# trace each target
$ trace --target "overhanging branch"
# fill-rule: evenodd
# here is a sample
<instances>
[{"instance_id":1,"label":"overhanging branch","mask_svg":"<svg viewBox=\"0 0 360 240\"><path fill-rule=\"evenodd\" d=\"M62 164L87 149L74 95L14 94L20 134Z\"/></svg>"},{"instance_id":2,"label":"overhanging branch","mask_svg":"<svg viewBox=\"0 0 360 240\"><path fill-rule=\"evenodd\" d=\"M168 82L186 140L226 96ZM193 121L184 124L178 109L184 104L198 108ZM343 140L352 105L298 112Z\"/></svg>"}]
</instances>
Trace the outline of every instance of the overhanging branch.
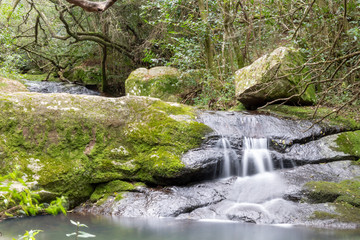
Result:
<instances>
[{"instance_id":1,"label":"overhanging branch","mask_svg":"<svg viewBox=\"0 0 360 240\"><path fill-rule=\"evenodd\" d=\"M90 12L103 12L113 5L118 0L109 0L101 2L95 2L83 0L65 0L68 2L72 4L80 7L84 9L85 11Z\"/></svg>"}]
</instances>

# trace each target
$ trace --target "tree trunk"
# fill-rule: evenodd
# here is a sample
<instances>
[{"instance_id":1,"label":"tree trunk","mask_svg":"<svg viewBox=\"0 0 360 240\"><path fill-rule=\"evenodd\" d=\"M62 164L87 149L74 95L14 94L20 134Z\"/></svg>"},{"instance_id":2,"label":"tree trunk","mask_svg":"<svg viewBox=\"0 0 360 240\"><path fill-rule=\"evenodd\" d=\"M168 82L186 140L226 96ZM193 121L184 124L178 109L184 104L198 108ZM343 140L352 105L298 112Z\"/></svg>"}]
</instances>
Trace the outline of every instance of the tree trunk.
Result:
<instances>
[{"instance_id":1,"label":"tree trunk","mask_svg":"<svg viewBox=\"0 0 360 240\"><path fill-rule=\"evenodd\" d=\"M198 4L201 18L204 23L206 27L206 31L204 43L205 48L205 52L207 63L207 68L215 75L216 72L214 68L214 50L210 34L210 27L208 22L208 18L207 9L206 11L204 0L198 0Z\"/></svg>"},{"instance_id":2,"label":"tree trunk","mask_svg":"<svg viewBox=\"0 0 360 240\"><path fill-rule=\"evenodd\" d=\"M108 47L104 46L102 48L102 59L101 63L102 79L102 92L106 93L109 92L110 88L107 78L106 70L107 52L107 48Z\"/></svg>"}]
</instances>

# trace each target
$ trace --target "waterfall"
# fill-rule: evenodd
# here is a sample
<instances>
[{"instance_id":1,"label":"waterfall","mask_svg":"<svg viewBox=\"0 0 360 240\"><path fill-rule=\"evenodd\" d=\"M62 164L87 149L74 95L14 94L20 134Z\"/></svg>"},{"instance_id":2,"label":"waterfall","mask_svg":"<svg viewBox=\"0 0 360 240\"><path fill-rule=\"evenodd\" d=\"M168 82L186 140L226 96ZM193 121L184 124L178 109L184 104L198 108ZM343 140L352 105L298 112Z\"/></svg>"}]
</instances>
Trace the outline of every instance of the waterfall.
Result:
<instances>
[{"instance_id":1,"label":"waterfall","mask_svg":"<svg viewBox=\"0 0 360 240\"><path fill-rule=\"evenodd\" d=\"M273 170L273 165L270 154L268 148L268 140L265 138L251 138L245 137L243 141L243 155L241 163L242 171L242 176L248 176L254 174L267 172Z\"/></svg>"},{"instance_id":2,"label":"waterfall","mask_svg":"<svg viewBox=\"0 0 360 240\"><path fill-rule=\"evenodd\" d=\"M240 164L238 160L238 157L236 153L232 148L228 139L224 137L223 137L217 142L216 146L223 151L223 161L220 170L220 177L230 177L231 175L235 175L238 176L240 172Z\"/></svg>"},{"instance_id":3,"label":"waterfall","mask_svg":"<svg viewBox=\"0 0 360 240\"><path fill-rule=\"evenodd\" d=\"M236 152L231 146L230 141L226 137L222 137L217 142L216 146L223 154L223 160L220 167L219 175L220 177L241 176L245 177L251 175L268 172L273 170L273 165L269 150L268 149L268 140L265 138L254 138L244 137L243 142L243 151L242 155L241 164L240 163L240 159L236 153Z\"/></svg>"}]
</instances>

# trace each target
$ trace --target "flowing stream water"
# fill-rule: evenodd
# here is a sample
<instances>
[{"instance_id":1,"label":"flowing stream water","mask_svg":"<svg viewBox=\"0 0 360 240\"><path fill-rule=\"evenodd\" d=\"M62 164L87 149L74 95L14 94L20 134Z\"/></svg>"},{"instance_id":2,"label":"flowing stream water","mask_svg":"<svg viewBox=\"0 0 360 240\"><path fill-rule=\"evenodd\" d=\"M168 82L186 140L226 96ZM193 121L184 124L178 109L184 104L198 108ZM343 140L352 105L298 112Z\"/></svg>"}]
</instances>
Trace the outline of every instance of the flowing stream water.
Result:
<instances>
[{"instance_id":1,"label":"flowing stream water","mask_svg":"<svg viewBox=\"0 0 360 240\"><path fill-rule=\"evenodd\" d=\"M359 230L320 230L281 224L282 228L276 225L285 222L288 215L296 216L296 210L292 202L287 201L282 198L284 192L288 186L274 169L279 167L279 164L273 164L269 150L269 131L271 127L273 132L280 132L286 127L282 126L276 131L277 125L270 126L265 123L260 122L258 116L244 115L238 116L232 113L219 113L219 117L213 116L208 118L203 116L201 121L213 128L216 141L213 147L223 155L218 175L221 179L236 178L233 184L231 193L221 202L216 207L220 218L197 221L171 218L150 218L123 218L100 216L79 215L71 214L67 216L45 216L21 219L8 220L0 223L0 240L8 240L23 234L26 230L37 229L45 230L35 238L41 240L54 240L67 239L64 234L74 232L74 226L69 223L70 219L86 224L91 228L82 230L96 235L96 239L110 240L117 239L136 240L140 239L189 240L196 239L217 240L221 239L252 240L285 240L315 239L319 240L346 239L359 239ZM60 83L26 81L29 90L43 93L56 92L64 92L76 94L93 94L98 95L98 93L79 86ZM245 224L240 222L255 222L260 224ZM227 221L231 219L239 222Z\"/></svg>"},{"instance_id":2,"label":"flowing stream water","mask_svg":"<svg viewBox=\"0 0 360 240\"><path fill-rule=\"evenodd\" d=\"M163 219L120 218L114 217L78 215L70 214L67 216L43 216L30 218L10 220L0 223L1 240L9 240L23 234L26 230L35 229L44 230L36 236L36 240L57 240L74 239L64 235L75 231L75 226L70 223L70 219L86 224L89 228L82 228L81 230L91 234L96 235L95 240L158 240L231 240L307 240L311 239L322 240L357 240L359 235L357 231L322 230L300 227L282 227L266 225L262 225L244 224L232 222L191 221L187 220Z\"/></svg>"},{"instance_id":3,"label":"flowing stream water","mask_svg":"<svg viewBox=\"0 0 360 240\"><path fill-rule=\"evenodd\" d=\"M37 81L23 80L24 83L30 92L49 93L64 93L77 94L96 95L100 95L100 93L89 89L84 86L82 86L70 83L61 82L41 81Z\"/></svg>"}]
</instances>

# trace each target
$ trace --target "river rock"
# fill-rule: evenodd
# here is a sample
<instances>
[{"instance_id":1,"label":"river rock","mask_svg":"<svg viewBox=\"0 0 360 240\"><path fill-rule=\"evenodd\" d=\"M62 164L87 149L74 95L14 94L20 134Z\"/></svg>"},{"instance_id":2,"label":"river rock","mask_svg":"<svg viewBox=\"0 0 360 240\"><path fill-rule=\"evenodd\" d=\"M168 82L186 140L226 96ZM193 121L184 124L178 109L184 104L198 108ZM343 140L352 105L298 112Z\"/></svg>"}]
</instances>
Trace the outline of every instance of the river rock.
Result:
<instances>
[{"instance_id":1,"label":"river rock","mask_svg":"<svg viewBox=\"0 0 360 240\"><path fill-rule=\"evenodd\" d=\"M337 134L326 136L317 140L308 142L304 144L295 144L284 151L286 152L279 152L273 151L273 157L274 161L285 162L290 162L296 165L302 165L310 163L320 163L336 161L343 160L356 160L360 158L360 152L349 153L345 153L343 149L344 145L343 143L338 143L342 136L348 133L340 133ZM346 145L351 144L354 146L354 143L346 143Z\"/></svg>"},{"instance_id":2,"label":"river rock","mask_svg":"<svg viewBox=\"0 0 360 240\"><path fill-rule=\"evenodd\" d=\"M25 85L18 81L13 80L0 77L0 92L28 92L28 90L25 86Z\"/></svg>"},{"instance_id":3,"label":"river rock","mask_svg":"<svg viewBox=\"0 0 360 240\"><path fill-rule=\"evenodd\" d=\"M15 93L0 93L0 165L1 173L6 173L18 165L27 176L28 181L36 181L38 186L58 194L67 196L78 203L89 198L97 184L118 180L142 182L159 185L165 185L168 178L169 182L184 183L182 177L189 179L186 174L193 171L181 161L181 155L191 149L199 147L204 137L210 130L207 126L196 121L196 112L193 108L175 103L166 103L154 98L132 96L119 98L106 98L97 96L61 94Z\"/></svg>"},{"instance_id":4,"label":"river rock","mask_svg":"<svg viewBox=\"0 0 360 240\"><path fill-rule=\"evenodd\" d=\"M247 109L254 109L276 99L287 98L293 95L301 93L304 89L306 81L293 69L300 66L305 62L303 57L299 50L291 47L279 47L269 54L265 55L258 59L250 65L239 70L235 73L236 97ZM290 99L289 103L307 105L315 103L315 93L314 86L310 85L300 97L295 97Z\"/></svg>"},{"instance_id":5,"label":"river rock","mask_svg":"<svg viewBox=\"0 0 360 240\"><path fill-rule=\"evenodd\" d=\"M352 228L357 226L352 223L343 223L336 220L318 219L313 218L314 211L322 211L330 213L335 213L333 208L329 207L326 203L318 204L312 204L301 201L304 196L303 185L310 181L328 181L337 182L347 179L351 179L360 174L360 166L353 165L351 161L341 161L322 164L305 165L294 169L285 169L270 173L243 178L234 177L203 182L180 187L138 188L136 192L123 193L121 200L114 197L108 197L106 201L101 204L93 204L89 203L76 208L74 212L80 212L131 217L175 217L181 219L193 219L197 220L206 219L229 220L251 223L264 224L285 224L308 225L324 227Z\"/></svg>"},{"instance_id":6,"label":"river rock","mask_svg":"<svg viewBox=\"0 0 360 240\"><path fill-rule=\"evenodd\" d=\"M176 95L180 93L179 83L180 73L176 68L168 67L155 67L150 69L142 68L137 69L131 73L125 83L126 93L129 95L142 96L146 96L159 98L165 101L177 102L180 101L179 97Z\"/></svg>"}]
</instances>

